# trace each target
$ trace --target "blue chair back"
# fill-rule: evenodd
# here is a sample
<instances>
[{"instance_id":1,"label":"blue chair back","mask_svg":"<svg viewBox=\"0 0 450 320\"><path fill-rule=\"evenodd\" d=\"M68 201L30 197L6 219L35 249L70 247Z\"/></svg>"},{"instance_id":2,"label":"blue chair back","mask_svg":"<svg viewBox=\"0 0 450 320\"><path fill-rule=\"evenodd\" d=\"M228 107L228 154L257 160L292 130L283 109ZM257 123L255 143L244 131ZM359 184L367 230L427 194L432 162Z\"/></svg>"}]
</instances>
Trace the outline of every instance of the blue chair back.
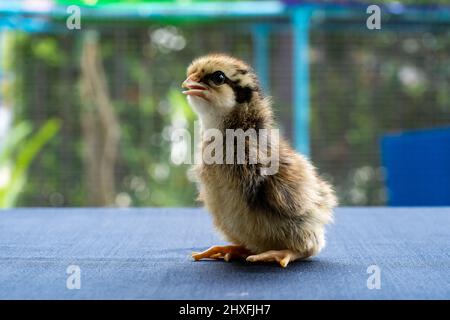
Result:
<instances>
[{"instance_id":1,"label":"blue chair back","mask_svg":"<svg viewBox=\"0 0 450 320\"><path fill-rule=\"evenodd\" d=\"M450 205L450 127L444 128L424 130L409 131L396 134L390 134L383 136L381 141L382 157L382 163L385 169L388 204L391 206L446 206Z\"/></svg>"}]
</instances>

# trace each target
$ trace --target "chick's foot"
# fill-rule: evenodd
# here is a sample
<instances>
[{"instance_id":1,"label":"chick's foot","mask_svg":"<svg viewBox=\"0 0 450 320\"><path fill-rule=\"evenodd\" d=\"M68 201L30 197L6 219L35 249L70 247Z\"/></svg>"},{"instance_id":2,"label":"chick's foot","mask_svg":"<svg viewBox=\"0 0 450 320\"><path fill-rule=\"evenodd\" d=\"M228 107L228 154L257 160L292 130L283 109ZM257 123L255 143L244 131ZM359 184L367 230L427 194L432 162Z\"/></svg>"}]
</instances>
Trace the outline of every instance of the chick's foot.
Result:
<instances>
[{"instance_id":1,"label":"chick's foot","mask_svg":"<svg viewBox=\"0 0 450 320\"><path fill-rule=\"evenodd\" d=\"M298 252L295 252L291 250L271 250L255 255L250 255L245 259L249 262L277 262L283 268L287 266L289 262L297 260L297 259L306 258L307 256Z\"/></svg>"},{"instance_id":2,"label":"chick's foot","mask_svg":"<svg viewBox=\"0 0 450 320\"><path fill-rule=\"evenodd\" d=\"M192 257L197 261L205 258L214 259L222 259L226 261L236 258L246 258L251 254L245 247L236 245L229 245L227 246L214 246L202 252L198 253L196 252L192 253Z\"/></svg>"}]
</instances>

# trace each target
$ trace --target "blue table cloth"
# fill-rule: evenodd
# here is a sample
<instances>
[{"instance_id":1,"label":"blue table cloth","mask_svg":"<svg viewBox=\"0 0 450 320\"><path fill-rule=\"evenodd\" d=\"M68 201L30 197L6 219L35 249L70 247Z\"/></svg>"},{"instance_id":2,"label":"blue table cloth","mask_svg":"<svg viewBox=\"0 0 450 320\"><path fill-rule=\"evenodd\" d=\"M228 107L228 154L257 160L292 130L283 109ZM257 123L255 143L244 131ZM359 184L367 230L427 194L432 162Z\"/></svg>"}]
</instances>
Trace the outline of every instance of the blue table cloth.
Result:
<instances>
[{"instance_id":1,"label":"blue table cloth","mask_svg":"<svg viewBox=\"0 0 450 320\"><path fill-rule=\"evenodd\" d=\"M328 245L320 255L307 260L290 264L285 270L273 264L251 264L244 261L225 262L221 261L193 261L190 257L191 251L203 250L212 245L224 243L214 231L209 215L202 209L20 209L0 211L0 299L450 299L450 208L340 208L336 210L336 222L327 229ZM80 289L69 289L67 284L69 265L79 269ZM373 268L378 270L380 289L368 289L368 278L372 276Z\"/></svg>"}]
</instances>

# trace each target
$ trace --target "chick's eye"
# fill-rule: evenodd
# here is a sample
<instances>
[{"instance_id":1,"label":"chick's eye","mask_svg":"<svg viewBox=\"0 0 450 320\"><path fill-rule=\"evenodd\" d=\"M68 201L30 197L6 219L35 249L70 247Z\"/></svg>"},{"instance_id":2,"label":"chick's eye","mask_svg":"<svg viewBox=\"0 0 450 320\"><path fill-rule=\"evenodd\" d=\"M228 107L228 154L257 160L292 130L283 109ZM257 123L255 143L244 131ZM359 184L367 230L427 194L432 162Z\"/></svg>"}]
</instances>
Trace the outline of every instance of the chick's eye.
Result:
<instances>
[{"instance_id":1,"label":"chick's eye","mask_svg":"<svg viewBox=\"0 0 450 320\"><path fill-rule=\"evenodd\" d=\"M221 85L225 83L225 80L226 78L223 72L221 71L217 71L212 74L211 79L215 85Z\"/></svg>"}]
</instances>

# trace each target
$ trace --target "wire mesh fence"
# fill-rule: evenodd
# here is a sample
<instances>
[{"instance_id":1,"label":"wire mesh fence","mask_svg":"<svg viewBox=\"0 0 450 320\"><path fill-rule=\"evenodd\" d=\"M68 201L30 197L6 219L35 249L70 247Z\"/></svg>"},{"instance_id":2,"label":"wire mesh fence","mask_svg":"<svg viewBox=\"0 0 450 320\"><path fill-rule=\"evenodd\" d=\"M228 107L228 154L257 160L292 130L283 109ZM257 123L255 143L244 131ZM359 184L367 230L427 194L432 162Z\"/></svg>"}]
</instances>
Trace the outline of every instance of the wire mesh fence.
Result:
<instances>
[{"instance_id":1,"label":"wire mesh fence","mask_svg":"<svg viewBox=\"0 0 450 320\"><path fill-rule=\"evenodd\" d=\"M4 92L16 122L28 121L38 128L51 118L60 119L62 124L59 134L46 146L33 163L18 206L81 206L100 205L123 206L195 206L195 186L186 173L188 166L175 164L170 160L174 145L170 139L171 129L179 127L191 128L195 118L180 93L180 84L184 80L186 68L193 58L211 52L226 52L252 63L256 57L251 27L239 21L191 25L96 25L80 33L25 34L18 32L8 33L7 69L13 76ZM380 160L380 137L387 132L410 129L450 125L450 95L448 91L450 72L450 33L443 27L417 32L410 26L405 30L371 33L324 24L321 28L313 28L310 35L311 127L311 158L321 173L336 186L341 205L382 205L386 203L383 171ZM283 133L289 139L293 139L293 94L292 27L285 20L271 23L270 39L269 94L273 97L275 113ZM103 154L111 134L110 115L116 119L118 128L117 151L111 155ZM89 84L98 75L104 75L104 86L90 93ZM87 50L87 32L91 34L92 51ZM97 108L103 102L107 111L102 114ZM91 53L91 67L82 67L88 60ZM109 172L102 172L106 163L112 168ZM100 90L104 98L95 93Z\"/></svg>"}]
</instances>

